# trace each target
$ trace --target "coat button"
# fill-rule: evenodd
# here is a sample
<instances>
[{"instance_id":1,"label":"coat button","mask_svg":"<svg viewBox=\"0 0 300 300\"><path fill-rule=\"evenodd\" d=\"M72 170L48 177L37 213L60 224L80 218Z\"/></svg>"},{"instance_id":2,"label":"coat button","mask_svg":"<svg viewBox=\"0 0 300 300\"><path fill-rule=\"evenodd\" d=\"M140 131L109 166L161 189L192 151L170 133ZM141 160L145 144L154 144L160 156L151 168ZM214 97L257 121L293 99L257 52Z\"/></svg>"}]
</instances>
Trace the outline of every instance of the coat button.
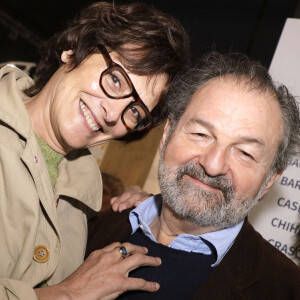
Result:
<instances>
[{"instance_id":1,"label":"coat button","mask_svg":"<svg viewBox=\"0 0 300 300\"><path fill-rule=\"evenodd\" d=\"M50 254L50 253L47 247L42 245L40 245L35 247L33 256L34 260L40 263L44 263L44 262L48 261Z\"/></svg>"}]
</instances>

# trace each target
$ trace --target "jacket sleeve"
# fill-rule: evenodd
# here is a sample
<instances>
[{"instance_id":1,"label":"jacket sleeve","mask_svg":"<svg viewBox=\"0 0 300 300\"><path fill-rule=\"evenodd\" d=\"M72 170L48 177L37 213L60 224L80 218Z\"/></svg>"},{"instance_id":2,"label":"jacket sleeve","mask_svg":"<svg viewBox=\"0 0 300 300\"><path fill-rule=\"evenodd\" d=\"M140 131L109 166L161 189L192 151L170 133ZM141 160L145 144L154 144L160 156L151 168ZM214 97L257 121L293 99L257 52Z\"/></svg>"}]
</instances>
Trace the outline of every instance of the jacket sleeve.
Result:
<instances>
[{"instance_id":1,"label":"jacket sleeve","mask_svg":"<svg viewBox=\"0 0 300 300\"><path fill-rule=\"evenodd\" d=\"M3 300L38 300L38 298L34 290L28 283L11 279L5 278L0 278L0 299Z\"/></svg>"}]
</instances>

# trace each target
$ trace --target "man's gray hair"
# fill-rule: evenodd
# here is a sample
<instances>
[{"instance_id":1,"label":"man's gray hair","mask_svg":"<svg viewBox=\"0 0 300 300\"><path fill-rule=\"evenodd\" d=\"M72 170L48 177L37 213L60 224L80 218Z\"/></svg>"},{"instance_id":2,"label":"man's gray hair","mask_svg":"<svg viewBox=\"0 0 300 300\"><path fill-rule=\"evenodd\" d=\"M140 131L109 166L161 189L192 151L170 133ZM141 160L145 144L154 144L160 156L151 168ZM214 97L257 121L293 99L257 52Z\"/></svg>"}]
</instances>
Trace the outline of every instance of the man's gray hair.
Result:
<instances>
[{"instance_id":1,"label":"man's gray hair","mask_svg":"<svg viewBox=\"0 0 300 300\"><path fill-rule=\"evenodd\" d=\"M283 137L278 147L276 155L274 159L271 172L274 173L283 171L287 166L289 161L295 156L299 156L300 142L300 129L299 106L295 99L284 85L275 83L266 69L258 62L252 60L245 55L238 53L223 54L216 52L210 52L202 57L196 66L192 67L179 77L177 79L170 91L167 98L168 112L171 123L171 132L173 131L182 115L186 109L193 95L204 85L209 81L216 78L227 78L241 85L250 91L252 90L271 95L274 100L278 102L281 112L281 116L283 125Z\"/></svg>"}]
</instances>

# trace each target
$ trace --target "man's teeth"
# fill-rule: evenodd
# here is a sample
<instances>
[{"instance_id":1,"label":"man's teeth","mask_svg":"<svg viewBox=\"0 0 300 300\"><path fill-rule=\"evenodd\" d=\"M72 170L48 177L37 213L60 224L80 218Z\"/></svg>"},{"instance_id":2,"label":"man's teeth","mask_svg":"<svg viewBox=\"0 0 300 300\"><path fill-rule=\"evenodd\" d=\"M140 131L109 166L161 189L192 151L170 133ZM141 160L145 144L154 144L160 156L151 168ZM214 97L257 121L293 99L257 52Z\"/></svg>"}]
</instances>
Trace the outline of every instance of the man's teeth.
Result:
<instances>
[{"instance_id":1,"label":"man's teeth","mask_svg":"<svg viewBox=\"0 0 300 300\"><path fill-rule=\"evenodd\" d=\"M84 115L86 119L87 123L92 130L94 131L98 131L100 128L94 121L91 117L90 114L89 110L87 108L84 103L80 100L80 106L81 110Z\"/></svg>"}]
</instances>

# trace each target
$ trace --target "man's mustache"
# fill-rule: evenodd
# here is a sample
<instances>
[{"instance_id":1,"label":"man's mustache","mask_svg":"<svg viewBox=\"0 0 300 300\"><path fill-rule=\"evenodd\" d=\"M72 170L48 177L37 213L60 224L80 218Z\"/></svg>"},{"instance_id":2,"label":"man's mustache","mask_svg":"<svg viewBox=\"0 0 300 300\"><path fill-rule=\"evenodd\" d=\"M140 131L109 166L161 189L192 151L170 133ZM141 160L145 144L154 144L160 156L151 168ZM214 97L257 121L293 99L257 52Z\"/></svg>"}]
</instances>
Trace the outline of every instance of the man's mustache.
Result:
<instances>
[{"instance_id":1,"label":"man's mustache","mask_svg":"<svg viewBox=\"0 0 300 300\"><path fill-rule=\"evenodd\" d=\"M231 179L224 175L214 176L215 177L210 176L206 173L204 169L201 165L192 163L189 163L183 166L182 166L178 169L177 176L177 181L180 181L184 175L187 175L197 179L206 184L212 187L220 190L223 194L226 201L230 201L234 196L234 190L233 185Z\"/></svg>"}]
</instances>

